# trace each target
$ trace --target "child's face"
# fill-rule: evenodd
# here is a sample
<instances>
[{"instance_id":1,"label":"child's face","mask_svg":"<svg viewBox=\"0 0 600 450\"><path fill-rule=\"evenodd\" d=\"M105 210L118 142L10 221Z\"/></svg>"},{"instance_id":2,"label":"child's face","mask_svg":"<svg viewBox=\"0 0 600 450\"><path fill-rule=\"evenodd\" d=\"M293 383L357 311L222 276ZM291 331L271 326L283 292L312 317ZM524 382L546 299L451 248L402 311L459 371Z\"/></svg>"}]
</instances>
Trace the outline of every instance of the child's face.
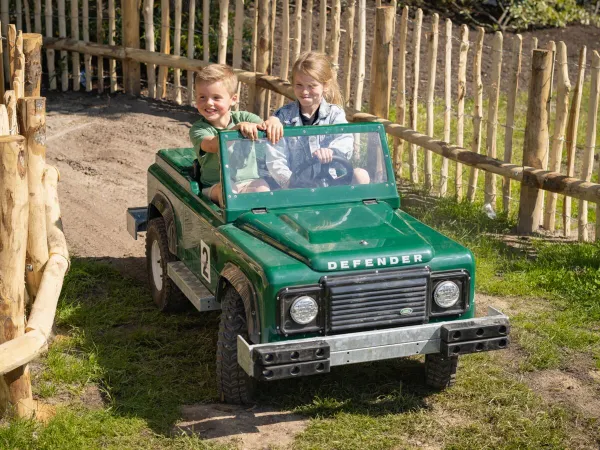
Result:
<instances>
[{"instance_id":1,"label":"child's face","mask_svg":"<svg viewBox=\"0 0 600 450\"><path fill-rule=\"evenodd\" d=\"M202 116L212 125L217 127L224 128L229 124L230 118L230 108L235 105L237 101L237 94L231 95L221 81L212 83L202 82L198 83L196 87L196 101L197 109Z\"/></svg>"},{"instance_id":2,"label":"child's face","mask_svg":"<svg viewBox=\"0 0 600 450\"><path fill-rule=\"evenodd\" d=\"M307 74L299 72L294 75L294 92L300 104L303 113L304 112L312 113L317 109L321 102L323 95L326 90L326 86Z\"/></svg>"}]
</instances>

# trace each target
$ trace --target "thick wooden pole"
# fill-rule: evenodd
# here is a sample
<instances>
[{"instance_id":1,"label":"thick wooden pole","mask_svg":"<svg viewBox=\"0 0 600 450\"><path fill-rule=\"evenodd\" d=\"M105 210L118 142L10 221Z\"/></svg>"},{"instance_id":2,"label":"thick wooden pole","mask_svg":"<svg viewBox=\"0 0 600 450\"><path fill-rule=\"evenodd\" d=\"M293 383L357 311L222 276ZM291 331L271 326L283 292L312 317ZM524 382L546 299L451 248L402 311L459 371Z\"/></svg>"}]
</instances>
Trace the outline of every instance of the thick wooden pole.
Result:
<instances>
[{"instance_id":1,"label":"thick wooden pole","mask_svg":"<svg viewBox=\"0 0 600 450\"><path fill-rule=\"evenodd\" d=\"M413 87L410 102L409 114L410 118L410 127L415 130L418 128L418 95L420 68L420 53L421 31L423 14L422 9L418 8L415 19L413 23ZM417 167L417 146L413 144L410 148L409 161L410 179L413 184L418 183L419 179Z\"/></svg>"},{"instance_id":2,"label":"thick wooden pole","mask_svg":"<svg viewBox=\"0 0 600 450\"><path fill-rule=\"evenodd\" d=\"M450 142L451 136L452 99L451 79L452 67L452 23L450 19L446 19L445 24L445 53L444 76L444 98L445 102L444 123L444 141ZM440 185L439 192L441 197L443 197L447 194L448 166L449 162L447 158L442 158L442 161L440 175Z\"/></svg>"},{"instance_id":3,"label":"thick wooden pole","mask_svg":"<svg viewBox=\"0 0 600 450\"><path fill-rule=\"evenodd\" d=\"M181 51L181 33L182 11L182 0L175 0L175 16L174 43L173 54L180 57ZM174 79L175 101L178 105L182 103L181 85L181 69L174 69Z\"/></svg>"},{"instance_id":4,"label":"thick wooden pole","mask_svg":"<svg viewBox=\"0 0 600 450\"><path fill-rule=\"evenodd\" d=\"M14 65L15 71L13 81L13 89L15 93L17 99L24 96L24 89L25 67L25 58L23 52L23 35L22 31L18 31L16 40L14 58Z\"/></svg>"},{"instance_id":5,"label":"thick wooden pole","mask_svg":"<svg viewBox=\"0 0 600 450\"><path fill-rule=\"evenodd\" d=\"M567 176L572 177L574 176L575 155L577 142L577 133L582 95L585 72L586 48L584 45L580 50L579 56L577 80L569 114L566 136L567 158ZM570 237L572 220L571 213L571 197L565 196L563 206L563 232L565 237Z\"/></svg>"},{"instance_id":6,"label":"thick wooden pole","mask_svg":"<svg viewBox=\"0 0 600 450\"><path fill-rule=\"evenodd\" d=\"M302 40L302 8L303 0L296 0L295 3L294 26L294 36L292 50L292 59L291 57L292 64L296 61L298 57L301 52ZM352 4L357 0L350 0ZM354 7L349 5L349 9Z\"/></svg>"},{"instance_id":7,"label":"thick wooden pole","mask_svg":"<svg viewBox=\"0 0 600 450\"><path fill-rule=\"evenodd\" d=\"M242 65L242 52L243 40L244 18L244 0L235 0L235 14L234 27L233 50L233 54L232 67L240 69Z\"/></svg>"},{"instance_id":8,"label":"thick wooden pole","mask_svg":"<svg viewBox=\"0 0 600 450\"><path fill-rule=\"evenodd\" d=\"M108 0L108 41L109 45L115 45L116 29L116 22L115 7L114 0ZM115 93L118 87L117 81L116 62L115 59L109 59L110 92Z\"/></svg>"},{"instance_id":9,"label":"thick wooden pole","mask_svg":"<svg viewBox=\"0 0 600 450\"><path fill-rule=\"evenodd\" d=\"M406 124L406 53L408 29L408 6L405 6L402 10L399 33L399 49L398 70L397 74L398 84L396 102L396 122L403 126ZM403 175L404 140L394 137L394 163L395 173L397 181L401 182Z\"/></svg>"},{"instance_id":10,"label":"thick wooden pole","mask_svg":"<svg viewBox=\"0 0 600 450\"><path fill-rule=\"evenodd\" d=\"M145 38L145 46L146 50L154 52L155 48L154 21L154 0L144 0L143 7ZM146 68L148 83L148 96L151 98L156 98L156 66L153 64L147 64ZM196 0L190 0L190 20L192 24L190 28L190 33L192 33L193 27L193 21L195 17L193 13L193 4ZM191 39L189 34L187 39L193 44L193 36Z\"/></svg>"},{"instance_id":11,"label":"thick wooden pole","mask_svg":"<svg viewBox=\"0 0 600 450\"><path fill-rule=\"evenodd\" d=\"M354 45L354 27L356 4L356 0L349 0L344 18L346 34L346 44L344 54L344 66L343 73L344 79L342 85L344 98L346 105L350 105L352 78L353 66L352 68Z\"/></svg>"},{"instance_id":12,"label":"thick wooden pole","mask_svg":"<svg viewBox=\"0 0 600 450\"><path fill-rule=\"evenodd\" d=\"M4 53L2 39L2 35L0 31L0 100L3 99L5 91L5 86L4 65Z\"/></svg>"},{"instance_id":13,"label":"thick wooden pole","mask_svg":"<svg viewBox=\"0 0 600 450\"><path fill-rule=\"evenodd\" d=\"M561 41L558 44L556 55L556 64L558 64L557 87L556 112L552 142L552 146L549 158L548 170L554 172L559 172L561 164L563 145L568 116L569 98L571 88L568 71L567 49L565 43ZM555 231L557 193L551 193L545 197L544 222L544 228L549 231Z\"/></svg>"},{"instance_id":14,"label":"thick wooden pole","mask_svg":"<svg viewBox=\"0 0 600 450\"><path fill-rule=\"evenodd\" d=\"M203 0L203 27L202 31L203 41L203 59L206 64L210 61L210 5L210 0ZM161 40L162 38L162 32L161 34Z\"/></svg>"},{"instance_id":15,"label":"thick wooden pole","mask_svg":"<svg viewBox=\"0 0 600 450\"><path fill-rule=\"evenodd\" d=\"M588 111L587 127L586 139L583 158L583 165L580 178L586 181L590 181L593 170L598 113L598 107L600 95L600 55L597 51L593 51L592 56L590 93ZM578 225L578 237L579 241L585 241L589 240L588 225L588 202L584 200L580 200L579 204Z\"/></svg>"},{"instance_id":16,"label":"thick wooden pole","mask_svg":"<svg viewBox=\"0 0 600 450\"><path fill-rule=\"evenodd\" d=\"M140 48L140 0L122 0L122 23L123 45L128 48ZM126 60L123 64L123 83L126 94L135 96L140 95L141 89L141 71L140 64L134 61Z\"/></svg>"},{"instance_id":17,"label":"thick wooden pole","mask_svg":"<svg viewBox=\"0 0 600 450\"><path fill-rule=\"evenodd\" d=\"M18 113L20 133L25 137L26 143L28 174L29 202L29 221L27 245L27 264L32 265L32 270L26 272L27 288L31 302L35 299L41 282L44 266L49 258L46 230L45 196L43 186L43 177L46 166L46 99L38 96L18 99Z\"/></svg>"},{"instance_id":18,"label":"thick wooden pole","mask_svg":"<svg viewBox=\"0 0 600 450\"><path fill-rule=\"evenodd\" d=\"M47 62L48 74L49 86L50 90L56 90L57 86L56 78L55 65L55 54L54 50L47 48L46 51L46 58ZM45 15L45 37L53 37L53 13L52 0L45 0L44 17Z\"/></svg>"},{"instance_id":19,"label":"thick wooden pole","mask_svg":"<svg viewBox=\"0 0 600 450\"><path fill-rule=\"evenodd\" d=\"M79 19L78 4L79 0L70 0L71 24L71 37L74 39L79 40ZM72 87L73 91L80 91L80 54L77 52L73 52L72 57L72 76L73 80Z\"/></svg>"},{"instance_id":20,"label":"thick wooden pole","mask_svg":"<svg viewBox=\"0 0 600 450\"><path fill-rule=\"evenodd\" d=\"M304 24L305 24L304 30L303 51L310 51L312 48L312 29L313 7L313 0L307 0L306 7L306 12Z\"/></svg>"},{"instance_id":21,"label":"thick wooden pole","mask_svg":"<svg viewBox=\"0 0 600 450\"><path fill-rule=\"evenodd\" d=\"M188 26L188 36L187 57L190 59L194 59L195 48L195 44L193 36L195 25L195 0L190 0L189 3ZM187 100L189 105L193 105L195 100L194 91L194 71L187 71ZM242 13L243 11L243 0L237 0L237 2L242 2ZM235 64L235 46L234 44L234 66ZM236 7L236 28L237 26L237 9Z\"/></svg>"},{"instance_id":22,"label":"thick wooden pole","mask_svg":"<svg viewBox=\"0 0 600 450\"><path fill-rule=\"evenodd\" d=\"M317 50L320 52L325 52L326 48L326 37L327 29L326 31L327 19L327 0L320 0L319 19L319 28L318 45Z\"/></svg>"},{"instance_id":23,"label":"thick wooden pole","mask_svg":"<svg viewBox=\"0 0 600 450\"><path fill-rule=\"evenodd\" d=\"M41 14L42 4L41 0L34 0L34 33L36 33L40 34L42 31L42 25Z\"/></svg>"},{"instance_id":24,"label":"thick wooden pole","mask_svg":"<svg viewBox=\"0 0 600 450\"><path fill-rule=\"evenodd\" d=\"M17 97L14 90L9 90L5 92L4 99L4 103L6 107L8 120L9 135L19 135L17 113Z\"/></svg>"},{"instance_id":25,"label":"thick wooden pole","mask_svg":"<svg viewBox=\"0 0 600 450\"><path fill-rule=\"evenodd\" d=\"M83 39L86 43L90 41L89 24L89 0L82 0L82 19ZM92 80L93 74L91 56L87 52L84 56L85 78L85 86L86 92L90 92L92 89Z\"/></svg>"},{"instance_id":26,"label":"thick wooden pole","mask_svg":"<svg viewBox=\"0 0 600 450\"><path fill-rule=\"evenodd\" d=\"M27 164L25 140L22 136L1 136L0 141L0 223L0 243L0 279L0 344L16 338L25 333L25 311L23 278L25 271L25 256L27 241L28 219L29 215L28 202ZM9 407L13 408L17 415L23 417L30 417L33 412L33 403L29 370L27 366L22 366L0 377L0 416Z\"/></svg>"},{"instance_id":27,"label":"thick wooden pole","mask_svg":"<svg viewBox=\"0 0 600 450\"><path fill-rule=\"evenodd\" d=\"M360 111L362 107L362 101L366 70L365 66L366 62L366 0L358 0L359 9L358 14L359 35L358 36L357 71L357 82L355 98L354 108Z\"/></svg>"},{"instance_id":28,"label":"thick wooden pole","mask_svg":"<svg viewBox=\"0 0 600 450\"><path fill-rule=\"evenodd\" d=\"M42 69L41 48L42 50L42 38L41 34L23 34L23 51L25 59L24 90L24 97L39 97L40 92Z\"/></svg>"},{"instance_id":29,"label":"thick wooden pole","mask_svg":"<svg viewBox=\"0 0 600 450\"><path fill-rule=\"evenodd\" d=\"M169 0L161 0L161 53L166 54L170 54L170 4ZM165 98L167 93L167 81L168 67L164 66L160 66L158 71L157 92L157 97L161 99ZM208 28L203 32L208 33ZM206 4L209 0L204 0Z\"/></svg>"},{"instance_id":30,"label":"thick wooden pole","mask_svg":"<svg viewBox=\"0 0 600 450\"><path fill-rule=\"evenodd\" d=\"M433 137L435 117L434 116L434 99L436 75L438 43L439 21L439 15L435 12L432 17L431 30L427 35L428 75L427 97L426 112L426 133ZM424 174L425 190L430 191L433 187L433 157L432 152L425 150L424 165Z\"/></svg>"},{"instance_id":31,"label":"thick wooden pole","mask_svg":"<svg viewBox=\"0 0 600 450\"><path fill-rule=\"evenodd\" d=\"M289 24L289 0L282 0L281 30L281 57L279 77L284 80L288 79L290 60L290 38L289 33L290 29ZM284 105L285 100L284 96L278 95L275 102L275 110Z\"/></svg>"},{"instance_id":32,"label":"thick wooden pole","mask_svg":"<svg viewBox=\"0 0 600 450\"><path fill-rule=\"evenodd\" d=\"M547 104L552 65L552 52L544 50L534 50L532 58L532 72L529 89L527 115L523 155L523 164L537 169L542 169L544 154L547 148L548 130ZM517 232L521 234L530 234L538 231L541 221L542 200L539 189L530 186L525 182L521 188Z\"/></svg>"},{"instance_id":33,"label":"thick wooden pole","mask_svg":"<svg viewBox=\"0 0 600 450\"><path fill-rule=\"evenodd\" d=\"M341 28L341 0L333 0L333 6L331 28L331 36L330 40L331 44L330 52L333 64L337 68L339 64L339 52L340 48Z\"/></svg>"},{"instance_id":34,"label":"thick wooden pole","mask_svg":"<svg viewBox=\"0 0 600 450\"><path fill-rule=\"evenodd\" d=\"M97 60L98 82L97 89L99 94L104 91L104 57L98 56ZM97 9L96 14L97 24L103 23L103 0L97 0ZM104 32L103 27L97 27L96 40L98 44L104 44Z\"/></svg>"},{"instance_id":35,"label":"thick wooden pole","mask_svg":"<svg viewBox=\"0 0 600 450\"><path fill-rule=\"evenodd\" d=\"M466 25L462 25L460 29L460 44L458 70L457 99L457 145L464 146L464 117L465 101L467 89L466 81L467 59L469 47L469 30ZM458 201L463 198L463 169L462 164L457 161L455 168L455 195ZM475 55L474 64L476 64L477 58ZM477 97L475 97L475 103L477 106Z\"/></svg>"},{"instance_id":36,"label":"thick wooden pole","mask_svg":"<svg viewBox=\"0 0 600 450\"><path fill-rule=\"evenodd\" d=\"M0 10L1 30L2 36L8 39L9 33L9 25L10 21L9 14L9 0L0 0ZM8 45L4 45L5 49L3 56L4 68L4 72L5 80L11 80L10 65L9 58Z\"/></svg>"},{"instance_id":37,"label":"thick wooden pole","mask_svg":"<svg viewBox=\"0 0 600 450\"><path fill-rule=\"evenodd\" d=\"M512 162L513 139L515 110L516 106L516 101L519 85L519 79L521 71L522 45L522 39L521 35L517 34L514 41L512 51L512 59L510 71L509 90L508 95L506 117L505 142L504 153L504 161L508 163ZM503 211L508 212L510 207L511 193L511 183L509 178L504 177L502 186L503 198Z\"/></svg>"},{"instance_id":38,"label":"thick wooden pole","mask_svg":"<svg viewBox=\"0 0 600 450\"><path fill-rule=\"evenodd\" d=\"M472 151L479 154L481 150L482 119L483 121L483 86L481 69L482 65L483 44L486 30L479 26L473 62L473 88L474 102L473 125L473 132ZM472 203L475 199L478 181L478 168L471 168L469 176L469 181L467 193L467 198Z\"/></svg>"},{"instance_id":39,"label":"thick wooden pole","mask_svg":"<svg viewBox=\"0 0 600 450\"><path fill-rule=\"evenodd\" d=\"M496 159L497 139L497 133L498 109L502 63L502 56L503 36L501 32L496 32L494 38L492 46L492 53L491 82L489 86L486 146L487 155ZM491 205L492 209L496 210L496 175L486 172L485 177L485 183L484 202Z\"/></svg>"},{"instance_id":40,"label":"thick wooden pole","mask_svg":"<svg viewBox=\"0 0 600 450\"><path fill-rule=\"evenodd\" d=\"M219 13L220 17L219 22L218 47L218 63L222 64L226 64L227 45L228 33L228 24L229 4L229 0L219 0Z\"/></svg>"},{"instance_id":41,"label":"thick wooden pole","mask_svg":"<svg viewBox=\"0 0 600 450\"><path fill-rule=\"evenodd\" d=\"M7 50L10 70L9 71L9 78L8 80L10 88L12 89L14 76L15 76L15 50L17 35L17 31L15 25L10 24L8 29L7 42ZM66 59L66 52L65 57Z\"/></svg>"},{"instance_id":42,"label":"thick wooden pole","mask_svg":"<svg viewBox=\"0 0 600 450\"><path fill-rule=\"evenodd\" d=\"M369 107L371 114L381 117L388 118L389 114L393 61L393 32L395 12L394 8L390 6L378 7L376 10L376 31L374 46L379 50L374 53L374 69L373 78L370 91L370 98Z\"/></svg>"},{"instance_id":43,"label":"thick wooden pole","mask_svg":"<svg viewBox=\"0 0 600 450\"><path fill-rule=\"evenodd\" d=\"M270 25L269 20L271 5L271 0L258 0L258 17L259 19L257 33L257 53L256 72L263 73L267 72L269 65L271 48L270 41ZM261 88L256 88L254 111L259 114L263 114L266 103L267 93L265 89Z\"/></svg>"}]
</instances>

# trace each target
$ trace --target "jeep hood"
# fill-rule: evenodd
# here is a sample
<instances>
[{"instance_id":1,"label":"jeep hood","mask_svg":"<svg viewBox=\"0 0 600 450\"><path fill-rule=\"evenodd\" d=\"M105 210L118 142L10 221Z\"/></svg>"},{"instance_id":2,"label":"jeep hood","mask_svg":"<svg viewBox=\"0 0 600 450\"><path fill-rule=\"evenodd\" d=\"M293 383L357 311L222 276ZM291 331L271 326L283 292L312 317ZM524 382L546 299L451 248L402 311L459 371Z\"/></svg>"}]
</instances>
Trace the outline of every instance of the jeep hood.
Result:
<instances>
[{"instance_id":1,"label":"jeep hood","mask_svg":"<svg viewBox=\"0 0 600 450\"><path fill-rule=\"evenodd\" d=\"M365 270L407 266L429 262L433 257L433 249L427 239L416 231L409 223L412 218L402 212L397 212L385 202L379 203L342 206L338 205L322 207L300 208L263 212L250 212L242 215L234 222L237 227L303 262L316 271Z\"/></svg>"}]
</instances>

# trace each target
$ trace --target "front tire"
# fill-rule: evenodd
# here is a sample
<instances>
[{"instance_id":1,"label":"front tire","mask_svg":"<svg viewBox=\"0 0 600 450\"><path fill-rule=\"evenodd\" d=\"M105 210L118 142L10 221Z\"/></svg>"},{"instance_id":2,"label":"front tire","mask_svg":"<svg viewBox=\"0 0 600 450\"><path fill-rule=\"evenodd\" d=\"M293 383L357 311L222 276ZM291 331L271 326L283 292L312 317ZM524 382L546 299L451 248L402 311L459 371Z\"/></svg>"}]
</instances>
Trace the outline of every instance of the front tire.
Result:
<instances>
[{"instance_id":1,"label":"front tire","mask_svg":"<svg viewBox=\"0 0 600 450\"><path fill-rule=\"evenodd\" d=\"M153 299L157 307L164 312L173 312L183 310L187 305L187 300L181 291L167 275L167 263L178 260L174 255L170 253L168 246L168 239L164 219L160 217L149 221L146 236L146 253L147 269L150 287Z\"/></svg>"},{"instance_id":2,"label":"front tire","mask_svg":"<svg viewBox=\"0 0 600 450\"><path fill-rule=\"evenodd\" d=\"M440 354L426 354L425 361L426 384L435 389L442 390L452 386L455 384L458 359L458 356L445 357Z\"/></svg>"},{"instance_id":3,"label":"front tire","mask_svg":"<svg viewBox=\"0 0 600 450\"><path fill-rule=\"evenodd\" d=\"M248 341L248 333L246 315L242 299L234 288L228 285L221 300L221 318L218 336L216 370L217 368L217 387L221 401L232 404L251 404L255 388L255 380L248 376L238 363L237 356L237 336L240 335Z\"/></svg>"}]
</instances>

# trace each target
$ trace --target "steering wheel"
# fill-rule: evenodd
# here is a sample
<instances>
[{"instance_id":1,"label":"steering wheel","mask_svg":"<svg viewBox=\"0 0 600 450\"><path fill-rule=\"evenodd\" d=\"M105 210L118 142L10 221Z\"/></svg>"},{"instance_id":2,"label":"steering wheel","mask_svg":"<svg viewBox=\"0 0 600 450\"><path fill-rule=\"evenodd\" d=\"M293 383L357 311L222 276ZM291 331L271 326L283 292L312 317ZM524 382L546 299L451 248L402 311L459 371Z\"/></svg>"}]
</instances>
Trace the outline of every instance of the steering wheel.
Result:
<instances>
[{"instance_id":1,"label":"steering wheel","mask_svg":"<svg viewBox=\"0 0 600 450\"><path fill-rule=\"evenodd\" d=\"M316 175L314 179L310 180L303 180L299 177L305 170L320 162L318 158L314 157L302 163L294 172L290 178L289 183L289 188L299 188L322 187L341 185L349 185L353 178L353 166L350 161L343 157L333 155L331 163L321 163L321 168L320 173ZM335 163L340 164L345 171L343 176L334 179L329 172L330 165Z\"/></svg>"}]
</instances>

